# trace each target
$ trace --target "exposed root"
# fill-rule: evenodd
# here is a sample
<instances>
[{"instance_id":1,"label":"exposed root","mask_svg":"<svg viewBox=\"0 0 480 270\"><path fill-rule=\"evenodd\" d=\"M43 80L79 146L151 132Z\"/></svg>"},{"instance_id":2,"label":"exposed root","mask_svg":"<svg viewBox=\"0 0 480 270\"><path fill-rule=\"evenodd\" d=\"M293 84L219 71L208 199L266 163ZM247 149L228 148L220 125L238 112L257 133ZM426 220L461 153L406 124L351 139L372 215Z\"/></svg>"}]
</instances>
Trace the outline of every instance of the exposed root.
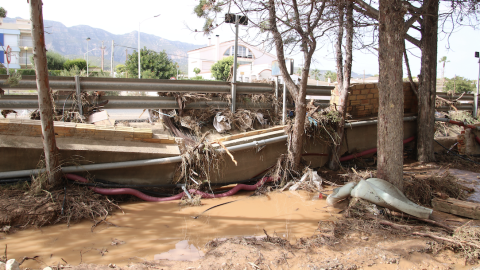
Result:
<instances>
[{"instance_id":1,"label":"exposed root","mask_svg":"<svg viewBox=\"0 0 480 270\"><path fill-rule=\"evenodd\" d=\"M185 196L180 200L179 205L182 206L200 206L202 205L201 200L201 195L195 195L191 198L187 198L189 197Z\"/></svg>"}]
</instances>

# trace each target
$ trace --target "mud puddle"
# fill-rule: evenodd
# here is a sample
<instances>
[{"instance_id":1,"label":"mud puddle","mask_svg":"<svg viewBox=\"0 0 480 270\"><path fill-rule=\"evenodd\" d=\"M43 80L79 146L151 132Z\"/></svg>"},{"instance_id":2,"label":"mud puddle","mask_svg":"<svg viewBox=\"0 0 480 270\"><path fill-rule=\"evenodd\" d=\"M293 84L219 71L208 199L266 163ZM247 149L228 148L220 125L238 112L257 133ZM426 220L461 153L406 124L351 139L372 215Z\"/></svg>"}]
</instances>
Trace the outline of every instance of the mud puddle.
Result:
<instances>
[{"instance_id":1,"label":"mud puddle","mask_svg":"<svg viewBox=\"0 0 480 270\"><path fill-rule=\"evenodd\" d=\"M202 249L207 242L215 238L242 236L263 236L265 230L271 235L275 234L293 241L299 238L314 235L319 220L335 220L340 218L339 208L326 207L326 200L318 200L318 195L300 191L298 192L274 192L264 196L248 196L252 193L244 193L240 195L223 198L202 200L203 205L198 207L179 207L178 201L157 203L144 202L121 205L124 212L119 211L94 228L92 223L87 221L73 225L68 228L65 224L16 232L0 240L0 249L8 244L8 258L20 260L25 256L39 256L37 261L25 261L21 267L38 268L59 263L75 265L81 263L107 264L114 263L121 266L133 262L157 259L195 260L203 256ZM238 201L209 210L197 219L193 218L210 207L234 200Z\"/></svg>"}]
</instances>

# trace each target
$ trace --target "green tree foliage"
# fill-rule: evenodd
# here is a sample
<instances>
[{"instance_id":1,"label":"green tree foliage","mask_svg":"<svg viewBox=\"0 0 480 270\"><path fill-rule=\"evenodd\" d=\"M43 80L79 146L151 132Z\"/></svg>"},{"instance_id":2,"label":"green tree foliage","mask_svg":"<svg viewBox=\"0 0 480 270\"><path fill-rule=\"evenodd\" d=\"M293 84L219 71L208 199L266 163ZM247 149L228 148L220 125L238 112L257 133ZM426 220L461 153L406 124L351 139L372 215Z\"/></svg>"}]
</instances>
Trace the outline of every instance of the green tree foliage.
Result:
<instances>
[{"instance_id":1,"label":"green tree foliage","mask_svg":"<svg viewBox=\"0 0 480 270\"><path fill-rule=\"evenodd\" d=\"M233 65L234 61L233 56L231 56L222 59L212 65L211 70L212 75L216 80L227 81L227 80L230 76L230 72L231 68ZM237 66L238 68L238 63Z\"/></svg>"},{"instance_id":2,"label":"green tree foliage","mask_svg":"<svg viewBox=\"0 0 480 270\"><path fill-rule=\"evenodd\" d=\"M66 60L64 63L64 69L69 70L70 70L75 66L80 70L85 70L87 65L86 60L82 59L75 59L71 60Z\"/></svg>"},{"instance_id":3,"label":"green tree foliage","mask_svg":"<svg viewBox=\"0 0 480 270\"><path fill-rule=\"evenodd\" d=\"M212 14L217 13L221 11L222 7L225 3L221 1L217 1L217 2L209 0L200 0L198 4L194 7L194 13L200 18L204 18L205 20L204 27L203 25L202 31L206 34L210 33L211 31L214 27L218 26L219 25L214 22L214 20L211 16Z\"/></svg>"},{"instance_id":4,"label":"green tree foliage","mask_svg":"<svg viewBox=\"0 0 480 270\"><path fill-rule=\"evenodd\" d=\"M155 77L155 73L153 71L149 70L145 70L141 72L143 73L142 74L141 78L146 79L156 79Z\"/></svg>"},{"instance_id":5,"label":"green tree foliage","mask_svg":"<svg viewBox=\"0 0 480 270\"><path fill-rule=\"evenodd\" d=\"M311 74L315 80L320 80L320 76L321 74L320 70L316 69L313 69L311 72Z\"/></svg>"},{"instance_id":6,"label":"green tree foliage","mask_svg":"<svg viewBox=\"0 0 480 270\"><path fill-rule=\"evenodd\" d=\"M122 64L118 64L115 68L116 73L122 73L126 72L126 66Z\"/></svg>"},{"instance_id":7,"label":"green tree foliage","mask_svg":"<svg viewBox=\"0 0 480 270\"><path fill-rule=\"evenodd\" d=\"M327 81L329 77L332 83L333 82L337 81L337 73L331 71L327 71L325 74L325 78Z\"/></svg>"},{"instance_id":8,"label":"green tree foliage","mask_svg":"<svg viewBox=\"0 0 480 270\"><path fill-rule=\"evenodd\" d=\"M197 67L196 66L193 70L193 72L197 75L202 71Z\"/></svg>"},{"instance_id":9,"label":"green tree foliage","mask_svg":"<svg viewBox=\"0 0 480 270\"><path fill-rule=\"evenodd\" d=\"M475 80L469 80L463 77L457 76L455 77L450 79L446 78L445 87L444 91L453 91L456 93L469 93L473 92L476 88Z\"/></svg>"},{"instance_id":10,"label":"green tree foliage","mask_svg":"<svg viewBox=\"0 0 480 270\"><path fill-rule=\"evenodd\" d=\"M145 46L141 51L141 64L142 78L145 71L149 71L152 73L145 73L149 78L160 79L168 79L171 77L176 76L176 63L169 59L165 51L160 52L156 52L152 50L148 50ZM134 51L133 53L129 55L127 60L125 63L126 69L130 77L138 78L138 52Z\"/></svg>"},{"instance_id":11,"label":"green tree foliage","mask_svg":"<svg viewBox=\"0 0 480 270\"><path fill-rule=\"evenodd\" d=\"M7 15L7 11L2 7L0 7L0 18L5 18Z\"/></svg>"},{"instance_id":12,"label":"green tree foliage","mask_svg":"<svg viewBox=\"0 0 480 270\"><path fill-rule=\"evenodd\" d=\"M64 64L67 60L65 57L60 54L55 52L48 51L46 52L47 62L47 66L48 70L63 70L64 68Z\"/></svg>"}]
</instances>

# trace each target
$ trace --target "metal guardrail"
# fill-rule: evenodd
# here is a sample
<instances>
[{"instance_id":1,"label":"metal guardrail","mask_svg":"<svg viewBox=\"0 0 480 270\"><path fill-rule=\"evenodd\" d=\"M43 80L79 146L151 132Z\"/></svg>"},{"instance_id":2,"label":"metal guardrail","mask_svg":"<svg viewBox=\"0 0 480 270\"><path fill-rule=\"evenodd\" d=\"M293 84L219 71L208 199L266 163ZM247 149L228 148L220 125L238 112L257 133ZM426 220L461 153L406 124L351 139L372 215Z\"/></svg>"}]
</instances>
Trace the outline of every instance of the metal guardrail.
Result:
<instances>
[{"instance_id":1,"label":"metal guardrail","mask_svg":"<svg viewBox=\"0 0 480 270\"><path fill-rule=\"evenodd\" d=\"M107 109L179 109L179 105L176 99L172 97L157 97L147 96L143 97L129 96L103 96L98 100L98 104L107 101L109 102L101 107ZM36 95L5 95L0 100L0 109L38 109L38 99ZM199 109L216 108L221 109L228 108L230 104L226 101L218 99L214 99L206 101L197 101L189 103L186 105L185 109ZM274 109L274 105L270 103L244 102L237 102L237 107L247 109ZM76 105L73 100L68 98L66 95L55 100L55 104L57 108L71 108ZM329 107L329 100L320 100L314 104L320 107ZM293 108L294 104L288 104L288 108Z\"/></svg>"},{"instance_id":2,"label":"metal guardrail","mask_svg":"<svg viewBox=\"0 0 480 270\"><path fill-rule=\"evenodd\" d=\"M145 92L179 92L202 93L231 93L231 86L230 82L208 81L174 80L139 79L108 78L96 77L73 77L49 76L50 87L55 90L80 92L85 91L122 91ZM110 100L103 108L110 109L178 109L178 105L172 98L148 96L144 97L122 97L108 96L100 99L99 102ZM38 108L37 96L0 95L0 109L34 109ZM237 82L237 94L275 94L275 88L274 84L258 83L247 83ZM22 80L15 86L11 86L6 83L8 75L0 75L0 87L4 90L36 90L36 76L22 76ZM455 107L460 110L473 110L474 94L452 95L442 92L436 92L437 96L451 101L458 100L465 103ZM226 101L199 101L187 104L186 109L196 109L212 107L224 108L229 106ZM322 96L330 96L334 86L309 86L307 88L307 95ZM272 104L252 103L238 103L239 108L272 108ZM72 101L64 101L65 97L56 101L58 106L72 106ZM317 106L328 107L328 100L324 101L317 101ZM443 111L450 109L449 105L436 108Z\"/></svg>"},{"instance_id":3,"label":"metal guardrail","mask_svg":"<svg viewBox=\"0 0 480 270\"><path fill-rule=\"evenodd\" d=\"M230 93L230 83L214 81L182 81L170 80L134 79L87 77L71 77L49 76L50 87L55 90L66 91L74 91L78 94L84 91L122 91L145 92L179 92L202 93ZM139 97L133 96L104 96L99 99L98 104L108 100L107 104L102 107L106 109L179 109L178 102L172 97L143 96ZM2 95L0 99L0 109L38 109L38 95ZM274 94L274 85L255 83L237 83L237 94ZM36 76L23 76L17 85L11 86L6 83L8 75L0 75L0 88L7 90L31 90L36 89ZM217 99L209 101L197 101L186 104L186 109L225 108L229 106L228 102ZM309 86L306 94L320 96L330 96L333 86ZM238 108L262 109L275 108L269 103L237 102ZM55 102L57 107L63 107L70 108L76 104L66 96L57 98ZM329 104L328 100L319 100L315 105L326 108ZM81 113L81 105L76 103ZM290 109L294 104L287 104Z\"/></svg>"},{"instance_id":4,"label":"metal guardrail","mask_svg":"<svg viewBox=\"0 0 480 270\"><path fill-rule=\"evenodd\" d=\"M148 92L180 92L203 93L230 93L231 87L230 82L210 81L175 80L139 79L108 78L98 77L71 77L49 76L49 83L51 88L55 90L70 91L78 91L78 87L82 91L125 91ZM247 83L237 82L237 94L251 94L274 93L274 85L259 83ZM37 89L36 82L36 76L23 76L17 85L11 86L6 83L8 75L0 75L0 88L4 89L19 90L32 90ZM334 86L307 86L307 95L330 96ZM79 86L75 85L78 78Z\"/></svg>"},{"instance_id":5,"label":"metal guardrail","mask_svg":"<svg viewBox=\"0 0 480 270\"><path fill-rule=\"evenodd\" d=\"M475 102L475 95L473 94L458 94L450 95L444 92L438 92L436 93L437 97L440 97L449 101L460 101L461 103L453 106L458 110L461 110L474 111ZM450 106L441 106L435 108L439 111L447 111L452 109L452 107Z\"/></svg>"}]
</instances>

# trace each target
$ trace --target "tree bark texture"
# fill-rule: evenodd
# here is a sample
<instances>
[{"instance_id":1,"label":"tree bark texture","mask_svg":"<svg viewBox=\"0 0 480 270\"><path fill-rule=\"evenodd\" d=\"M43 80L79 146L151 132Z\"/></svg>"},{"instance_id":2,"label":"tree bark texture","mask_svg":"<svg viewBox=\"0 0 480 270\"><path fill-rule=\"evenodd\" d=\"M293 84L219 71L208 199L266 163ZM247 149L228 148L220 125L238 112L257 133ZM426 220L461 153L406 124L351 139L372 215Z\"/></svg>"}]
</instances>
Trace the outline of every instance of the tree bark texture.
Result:
<instances>
[{"instance_id":1,"label":"tree bark texture","mask_svg":"<svg viewBox=\"0 0 480 270\"><path fill-rule=\"evenodd\" d=\"M430 162L435 160L434 151L434 142L435 108L437 72L437 50L438 28L438 20L439 0L425 0L423 6L426 13L423 17L423 21L421 29L422 33L421 44L422 57L421 58L421 75L419 79L418 99L417 138L417 160L423 162Z\"/></svg>"},{"instance_id":2,"label":"tree bark texture","mask_svg":"<svg viewBox=\"0 0 480 270\"><path fill-rule=\"evenodd\" d=\"M343 139L347 101L348 95L348 89L350 86L352 59L353 37L353 2L349 1L345 2L340 0L338 3L339 17L338 15L339 28L337 36L336 50L337 58L337 89L339 97L337 107L338 112L342 116L336 130L336 136L337 142L333 146L330 158L329 168L336 171L339 167L339 159L338 154L340 150ZM342 45L344 21L343 17L344 13L343 8L346 7L346 34L345 59L345 63L343 63Z\"/></svg>"},{"instance_id":3,"label":"tree bark texture","mask_svg":"<svg viewBox=\"0 0 480 270\"><path fill-rule=\"evenodd\" d=\"M36 72L36 79L38 94L42 133L45 158L46 170L48 177L49 184L52 186L60 184L61 178L61 174L59 160L59 152L56 144L53 121L53 113L54 109L52 99L52 94L49 85L49 80L47 66L44 29L42 7L43 4L41 0L30 0L30 7L32 26L32 34L34 50L34 60Z\"/></svg>"},{"instance_id":4,"label":"tree bark texture","mask_svg":"<svg viewBox=\"0 0 480 270\"><path fill-rule=\"evenodd\" d=\"M378 150L377 163L377 177L388 181L403 191L403 113L404 109L402 57L403 56L404 24L404 12L401 0L380 0L379 5L379 82L378 86L379 90L379 105L378 120L377 143Z\"/></svg>"},{"instance_id":5,"label":"tree bark texture","mask_svg":"<svg viewBox=\"0 0 480 270\"><path fill-rule=\"evenodd\" d=\"M284 47L282 37L278 28L277 28L275 0L269 0L268 3L269 19L270 31L274 37L275 47L277 54L277 58L282 76L289 92L295 101L295 118L291 136L288 143L288 158L294 170L299 169L303 150L304 134L306 111L306 91L308 80L309 70L313 54L316 48L316 40L310 41L308 39L310 33L305 32L300 28L295 28L302 37L302 45L304 57L304 67L302 71L302 77L300 86L297 86L293 81L288 73L285 62ZM291 3L293 3L295 14L295 20L299 21L298 9L296 5L296 0Z\"/></svg>"}]
</instances>

